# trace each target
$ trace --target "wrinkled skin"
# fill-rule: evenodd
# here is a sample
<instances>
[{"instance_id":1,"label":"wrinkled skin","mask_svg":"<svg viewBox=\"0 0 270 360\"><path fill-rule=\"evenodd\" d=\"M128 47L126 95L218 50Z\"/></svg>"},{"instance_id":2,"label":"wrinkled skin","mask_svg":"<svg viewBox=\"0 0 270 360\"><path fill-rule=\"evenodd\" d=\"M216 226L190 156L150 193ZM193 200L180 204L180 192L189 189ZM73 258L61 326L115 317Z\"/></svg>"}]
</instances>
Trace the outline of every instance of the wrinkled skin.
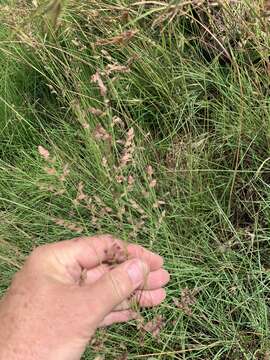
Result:
<instances>
[{"instance_id":1,"label":"wrinkled skin","mask_svg":"<svg viewBox=\"0 0 270 360\"><path fill-rule=\"evenodd\" d=\"M169 273L163 269L163 258L137 245L127 245L109 235L80 238L55 243L39 247L30 255L22 269L16 274L9 289L0 304L0 359L19 360L46 360L75 360L80 359L91 337L99 326L106 326L119 322L124 322L136 318L137 314L130 307L130 298L136 299L140 306L147 307L159 305L165 299L165 292L163 287L169 280ZM127 254L125 261L112 267L106 264L106 255L115 244Z\"/></svg>"}]
</instances>

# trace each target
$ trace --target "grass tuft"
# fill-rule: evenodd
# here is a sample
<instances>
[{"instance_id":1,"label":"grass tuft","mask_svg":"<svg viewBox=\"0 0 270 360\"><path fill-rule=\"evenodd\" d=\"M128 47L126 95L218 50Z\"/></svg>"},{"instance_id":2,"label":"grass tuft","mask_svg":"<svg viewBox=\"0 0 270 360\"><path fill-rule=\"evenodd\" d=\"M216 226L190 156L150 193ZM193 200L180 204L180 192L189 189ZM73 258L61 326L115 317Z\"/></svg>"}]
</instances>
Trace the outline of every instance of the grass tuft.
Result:
<instances>
[{"instance_id":1,"label":"grass tuft","mask_svg":"<svg viewBox=\"0 0 270 360\"><path fill-rule=\"evenodd\" d=\"M1 3L0 55L0 251L1 293L5 291L12 276L32 249L41 244L73 237L79 234L111 233L125 240L142 244L164 256L166 266L172 276L166 301L160 308L141 312L148 324L141 328L136 321L100 332L85 353L85 359L93 359L99 355L111 359L155 359L268 359L270 343L269 322L270 217L269 204L270 145L269 58L269 5L267 1L112 1L21 1Z\"/></svg>"}]
</instances>

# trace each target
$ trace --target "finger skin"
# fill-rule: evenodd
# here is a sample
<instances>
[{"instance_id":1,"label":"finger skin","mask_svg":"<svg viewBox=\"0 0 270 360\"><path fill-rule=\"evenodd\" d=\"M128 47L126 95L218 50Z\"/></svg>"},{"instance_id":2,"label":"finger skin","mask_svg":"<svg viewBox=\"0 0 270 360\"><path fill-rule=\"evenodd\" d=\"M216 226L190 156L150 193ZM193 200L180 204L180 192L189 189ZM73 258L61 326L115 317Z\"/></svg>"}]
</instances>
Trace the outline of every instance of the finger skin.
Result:
<instances>
[{"instance_id":1,"label":"finger skin","mask_svg":"<svg viewBox=\"0 0 270 360\"><path fill-rule=\"evenodd\" d=\"M168 272L164 269L160 269L155 271L150 272L145 281L141 286L140 288L143 289L148 290L152 290L160 288L164 286L169 282L170 278L170 276ZM103 274L110 271L109 265L103 264L93 269L87 271L87 276L85 280L85 284L91 284L98 280Z\"/></svg>"},{"instance_id":2,"label":"finger skin","mask_svg":"<svg viewBox=\"0 0 270 360\"><path fill-rule=\"evenodd\" d=\"M128 252L131 258L141 258L146 262L149 264L151 272L152 271L157 270L162 267L164 262L162 257L159 255L155 254L152 252L139 245L133 244L129 244L127 247Z\"/></svg>"},{"instance_id":3,"label":"finger skin","mask_svg":"<svg viewBox=\"0 0 270 360\"><path fill-rule=\"evenodd\" d=\"M106 273L97 281L91 285L83 288L84 292L87 293L89 287L89 294L88 299L86 298L90 305L95 303L95 319L98 324L103 320L105 316L111 312L118 305L130 296L135 290L141 286L149 272L149 266L140 259L131 259L122 264L121 264L112 270Z\"/></svg>"},{"instance_id":4,"label":"finger skin","mask_svg":"<svg viewBox=\"0 0 270 360\"><path fill-rule=\"evenodd\" d=\"M66 271L70 275L71 279L75 279L77 281L80 276L82 268L89 270L106 262L107 253L111 248L113 244L117 244L121 250L127 252L127 258L139 258L146 262L150 268L151 271L159 269L163 263L162 257L149 251L138 245L126 244L122 241L110 235L99 235L101 236L86 237L82 237L45 245L36 249L30 257L30 261L37 258L40 260L38 266L42 265L43 270L48 274L49 270L52 274L58 272L60 267L62 271Z\"/></svg>"},{"instance_id":5,"label":"finger skin","mask_svg":"<svg viewBox=\"0 0 270 360\"><path fill-rule=\"evenodd\" d=\"M153 307L160 305L164 300L166 298L166 294L165 289L161 288L159 289L147 291L145 290L137 290L133 296L128 300L125 300L114 309L115 311L126 310L130 309L133 305L137 305L142 308L146 308Z\"/></svg>"},{"instance_id":6,"label":"finger skin","mask_svg":"<svg viewBox=\"0 0 270 360\"><path fill-rule=\"evenodd\" d=\"M110 269L109 265L105 264L101 264L101 265L87 271L86 276L84 283L86 285L90 285L94 283L100 279L104 274L110 271Z\"/></svg>"},{"instance_id":7,"label":"finger skin","mask_svg":"<svg viewBox=\"0 0 270 360\"><path fill-rule=\"evenodd\" d=\"M152 307L160 305L165 299L166 297L166 291L162 288L158 289L149 291L137 291L134 297L135 298L135 302L139 304L140 307Z\"/></svg>"},{"instance_id":8,"label":"finger skin","mask_svg":"<svg viewBox=\"0 0 270 360\"><path fill-rule=\"evenodd\" d=\"M164 269L161 268L161 269L154 271L150 272L147 278L145 283L140 287L140 289L149 290L153 290L158 289L165 286L170 280L170 276L168 272Z\"/></svg>"},{"instance_id":9,"label":"finger skin","mask_svg":"<svg viewBox=\"0 0 270 360\"><path fill-rule=\"evenodd\" d=\"M106 327L116 323L120 323L127 322L131 320L136 319L139 317L138 313L135 312L130 310L122 310L124 311L120 311L112 312L104 318L104 320L100 323L99 327Z\"/></svg>"},{"instance_id":10,"label":"finger skin","mask_svg":"<svg viewBox=\"0 0 270 360\"><path fill-rule=\"evenodd\" d=\"M159 305L165 297L165 291L161 288L149 290L137 290L144 287L153 288L163 285L168 279L168 274L161 269L163 262L161 257L137 245L128 245L108 235L80 238L41 246L34 250L22 268L13 279L12 284L0 304L0 359L19 360L31 359L48 360L60 359L71 360L80 359L91 337L100 325L107 326L116 322L127 321L137 316L133 311L134 307L127 303L127 308L122 311L116 310L119 304L124 305L123 301L130 298L145 307ZM115 242L127 250L128 260L112 269L104 264L108 255L108 251ZM87 278L82 277L87 273Z\"/></svg>"}]
</instances>

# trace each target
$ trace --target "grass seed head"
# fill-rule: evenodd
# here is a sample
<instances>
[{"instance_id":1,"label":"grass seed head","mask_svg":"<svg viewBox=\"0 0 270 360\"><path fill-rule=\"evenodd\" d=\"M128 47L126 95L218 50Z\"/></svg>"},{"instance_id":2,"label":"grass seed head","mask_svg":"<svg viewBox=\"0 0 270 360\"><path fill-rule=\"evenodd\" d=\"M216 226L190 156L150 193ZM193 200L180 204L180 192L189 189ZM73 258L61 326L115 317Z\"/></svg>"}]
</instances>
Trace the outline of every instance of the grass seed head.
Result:
<instances>
[{"instance_id":1,"label":"grass seed head","mask_svg":"<svg viewBox=\"0 0 270 360\"><path fill-rule=\"evenodd\" d=\"M91 80L92 83L96 83L98 86L100 93L101 96L104 97L105 97L107 93L107 89L104 83L98 70L97 70L95 74L92 75Z\"/></svg>"}]
</instances>

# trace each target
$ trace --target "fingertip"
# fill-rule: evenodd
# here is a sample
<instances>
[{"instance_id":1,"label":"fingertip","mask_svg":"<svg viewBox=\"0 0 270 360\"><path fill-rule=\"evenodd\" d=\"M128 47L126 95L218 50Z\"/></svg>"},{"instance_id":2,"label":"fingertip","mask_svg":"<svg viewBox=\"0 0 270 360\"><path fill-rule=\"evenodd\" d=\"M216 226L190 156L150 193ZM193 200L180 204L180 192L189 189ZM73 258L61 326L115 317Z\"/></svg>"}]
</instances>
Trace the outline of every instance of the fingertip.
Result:
<instances>
[{"instance_id":1,"label":"fingertip","mask_svg":"<svg viewBox=\"0 0 270 360\"><path fill-rule=\"evenodd\" d=\"M136 244L129 244L127 248L127 250L131 258L137 257L142 259L147 262L149 266L151 271L156 270L157 270L163 266L164 262L163 257L149 250L148 250L141 246Z\"/></svg>"},{"instance_id":2,"label":"fingertip","mask_svg":"<svg viewBox=\"0 0 270 360\"><path fill-rule=\"evenodd\" d=\"M164 258L161 256L157 254L152 253L156 258L156 263L158 267L159 265L159 268L163 267L164 263Z\"/></svg>"},{"instance_id":3,"label":"fingertip","mask_svg":"<svg viewBox=\"0 0 270 360\"><path fill-rule=\"evenodd\" d=\"M160 303L161 303L166 299L167 293L166 295L166 290L163 288L162 287L160 294L161 294L160 297Z\"/></svg>"},{"instance_id":4,"label":"fingertip","mask_svg":"<svg viewBox=\"0 0 270 360\"><path fill-rule=\"evenodd\" d=\"M145 283L143 285L143 289L148 290L152 290L160 288L164 286L168 283L170 279L170 275L167 270L161 268L157 270L150 273L147 278Z\"/></svg>"},{"instance_id":5,"label":"fingertip","mask_svg":"<svg viewBox=\"0 0 270 360\"><path fill-rule=\"evenodd\" d=\"M158 289L149 291L142 290L144 291L137 291L135 297L141 307L152 307L160 305L165 299L166 297L166 291L162 288Z\"/></svg>"},{"instance_id":6,"label":"fingertip","mask_svg":"<svg viewBox=\"0 0 270 360\"><path fill-rule=\"evenodd\" d=\"M163 286L169 283L171 277L169 272L167 270L163 269L161 269L163 274L163 284L164 284Z\"/></svg>"},{"instance_id":7,"label":"fingertip","mask_svg":"<svg viewBox=\"0 0 270 360\"><path fill-rule=\"evenodd\" d=\"M156 297L156 302L155 306L158 305L160 305L166 298L166 290L163 288L162 288L158 290L160 291L159 292L157 296Z\"/></svg>"}]
</instances>

